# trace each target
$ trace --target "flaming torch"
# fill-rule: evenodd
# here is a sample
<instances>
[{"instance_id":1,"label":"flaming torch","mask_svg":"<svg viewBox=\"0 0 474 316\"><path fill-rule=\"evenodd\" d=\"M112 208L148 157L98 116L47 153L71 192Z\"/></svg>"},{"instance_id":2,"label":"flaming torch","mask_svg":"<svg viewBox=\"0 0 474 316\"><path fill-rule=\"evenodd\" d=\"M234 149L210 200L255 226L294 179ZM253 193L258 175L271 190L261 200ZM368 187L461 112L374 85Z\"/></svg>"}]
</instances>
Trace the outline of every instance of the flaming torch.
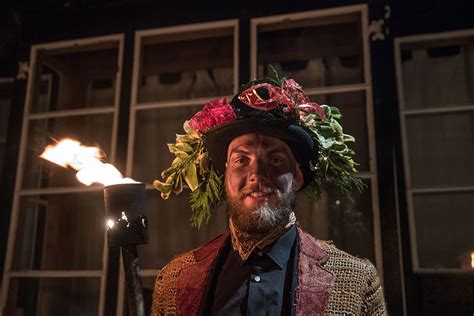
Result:
<instances>
[{"instance_id":1,"label":"flaming torch","mask_svg":"<svg viewBox=\"0 0 474 316\"><path fill-rule=\"evenodd\" d=\"M104 156L99 148L82 146L80 142L66 138L53 145L47 146L40 157L63 167L71 167L77 171L76 176L79 181L88 186L94 183L101 183L104 187L105 217L106 222L108 246L120 246L122 255L127 286L129 309L131 315L145 315L143 292L138 263L137 244L148 244L148 228L145 203L145 187L144 183L137 182L129 178L124 178L120 172L112 165L101 161Z\"/></svg>"}]
</instances>

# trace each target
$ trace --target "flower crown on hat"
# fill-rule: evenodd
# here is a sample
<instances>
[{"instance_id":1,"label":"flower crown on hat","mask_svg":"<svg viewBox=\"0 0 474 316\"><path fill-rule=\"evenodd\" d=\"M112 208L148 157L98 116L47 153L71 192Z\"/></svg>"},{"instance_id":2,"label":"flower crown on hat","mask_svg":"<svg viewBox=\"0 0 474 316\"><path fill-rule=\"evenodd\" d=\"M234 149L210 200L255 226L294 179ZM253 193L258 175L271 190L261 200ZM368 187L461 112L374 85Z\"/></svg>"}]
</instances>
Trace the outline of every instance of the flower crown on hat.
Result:
<instances>
[{"instance_id":1,"label":"flower crown on hat","mask_svg":"<svg viewBox=\"0 0 474 316\"><path fill-rule=\"evenodd\" d=\"M346 143L355 141L354 137L343 133L343 129L338 120L342 117L339 109L333 106L318 104L309 100L298 83L292 79L280 78L276 72L276 79L264 78L245 84L236 98L252 109L260 111L272 111L276 118L284 119L302 127L311 137L315 145L315 158L309 162L314 175L308 188L312 194L319 196L325 187L332 186L339 188L349 197L353 188L362 190L364 186L363 182L356 175L355 163L353 159L354 151L349 148ZM211 216L211 210L219 206L225 199L223 176L217 170L209 156L204 140L208 130L234 121L238 118L235 109L225 98L221 98L207 102L202 110L197 113L189 120L184 123L183 128L186 134L182 135L177 134L175 144L168 144L169 151L176 156L170 167L163 171L161 175L165 182L155 180L153 184L161 193L162 199L168 199L171 193L180 194L185 183L191 191L190 203L192 212L191 219L192 226L199 228L203 222L207 223ZM267 92L262 95L262 90Z\"/></svg>"}]
</instances>

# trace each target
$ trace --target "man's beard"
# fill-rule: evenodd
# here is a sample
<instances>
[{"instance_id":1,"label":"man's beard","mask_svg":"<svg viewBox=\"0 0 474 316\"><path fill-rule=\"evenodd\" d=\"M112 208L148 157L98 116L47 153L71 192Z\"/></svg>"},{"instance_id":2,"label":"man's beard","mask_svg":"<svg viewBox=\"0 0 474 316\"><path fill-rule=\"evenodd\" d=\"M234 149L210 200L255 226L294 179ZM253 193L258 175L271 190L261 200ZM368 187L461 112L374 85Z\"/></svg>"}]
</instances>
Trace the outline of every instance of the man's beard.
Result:
<instances>
[{"instance_id":1,"label":"man's beard","mask_svg":"<svg viewBox=\"0 0 474 316\"><path fill-rule=\"evenodd\" d=\"M244 189L240 192L238 197L231 199L227 201L232 221L235 226L239 231L251 234L261 234L266 233L281 225L285 225L288 223L290 214L293 210L295 205L297 188L294 182L292 186L287 192L283 192L275 188L269 188L264 186L259 188L259 190L269 190L277 195L277 204L274 208L266 202L256 207L252 210L247 209L243 204L243 200L249 192L249 190Z\"/></svg>"}]
</instances>

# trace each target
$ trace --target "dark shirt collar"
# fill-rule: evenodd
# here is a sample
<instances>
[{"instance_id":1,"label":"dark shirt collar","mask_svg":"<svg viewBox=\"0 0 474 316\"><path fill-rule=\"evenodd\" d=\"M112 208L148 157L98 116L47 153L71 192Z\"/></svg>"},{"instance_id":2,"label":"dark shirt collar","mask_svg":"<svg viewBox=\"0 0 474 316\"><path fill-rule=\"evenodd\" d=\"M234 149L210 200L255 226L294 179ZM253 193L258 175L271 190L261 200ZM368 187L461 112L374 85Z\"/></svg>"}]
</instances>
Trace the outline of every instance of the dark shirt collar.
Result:
<instances>
[{"instance_id":1,"label":"dark shirt collar","mask_svg":"<svg viewBox=\"0 0 474 316\"><path fill-rule=\"evenodd\" d=\"M286 264L290 256L291 250L294 244L296 237L296 226L294 225L286 232L272 245L264 249L264 253L276 263L281 270Z\"/></svg>"}]
</instances>

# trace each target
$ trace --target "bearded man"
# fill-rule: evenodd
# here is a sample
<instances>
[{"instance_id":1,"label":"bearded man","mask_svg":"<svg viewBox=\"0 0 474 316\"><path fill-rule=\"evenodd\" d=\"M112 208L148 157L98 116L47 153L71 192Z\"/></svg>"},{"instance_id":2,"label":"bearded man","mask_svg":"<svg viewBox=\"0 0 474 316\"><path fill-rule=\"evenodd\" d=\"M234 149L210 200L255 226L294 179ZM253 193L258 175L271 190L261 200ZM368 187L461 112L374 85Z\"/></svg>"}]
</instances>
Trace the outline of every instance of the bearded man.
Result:
<instances>
[{"instance_id":1,"label":"bearded man","mask_svg":"<svg viewBox=\"0 0 474 316\"><path fill-rule=\"evenodd\" d=\"M267 79L250 83L228 103L225 99L211 101L185 125L186 135L177 135L177 142L169 148L177 156L171 167L163 172L166 182L155 181L155 185L162 193L162 197L167 198L171 192L180 193L184 181L192 191L193 222L199 225L209 214L208 210L226 199L229 215L229 231L197 249L177 257L162 269L156 281L153 300L152 314L205 315L321 315L326 314L343 315L386 315L386 309L381 286L375 267L367 260L354 257L338 249L330 243L317 240L297 226L294 210L297 191L310 186L317 194L327 185L337 186L346 191L362 184L354 174L353 153L345 143L354 139L343 133L337 119L341 116L336 108L310 102L297 82L284 79L278 81Z\"/></svg>"}]
</instances>

